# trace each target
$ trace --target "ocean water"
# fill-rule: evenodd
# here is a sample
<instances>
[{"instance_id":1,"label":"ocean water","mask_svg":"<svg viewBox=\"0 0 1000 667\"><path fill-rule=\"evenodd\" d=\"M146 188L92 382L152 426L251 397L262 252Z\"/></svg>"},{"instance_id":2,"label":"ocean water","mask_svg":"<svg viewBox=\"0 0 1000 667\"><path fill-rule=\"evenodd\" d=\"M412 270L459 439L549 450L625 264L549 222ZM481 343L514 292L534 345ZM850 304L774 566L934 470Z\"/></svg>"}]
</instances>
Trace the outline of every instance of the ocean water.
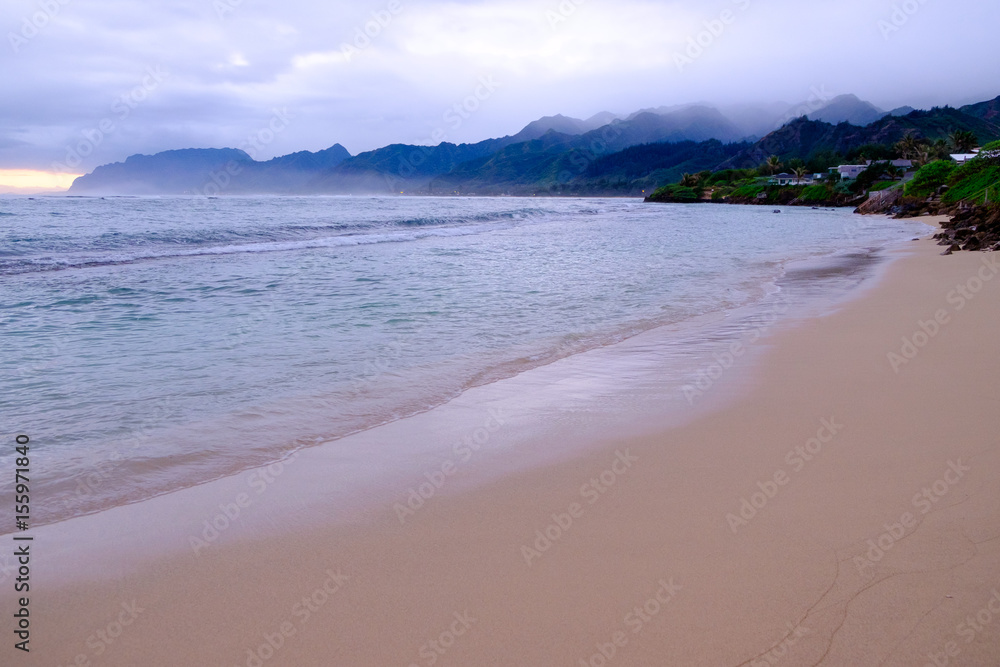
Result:
<instances>
[{"instance_id":1,"label":"ocean water","mask_svg":"<svg viewBox=\"0 0 1000 667\"><path fill-rule=\"evenodd\" d=\"M863 252L899 244L927 230L919 223L856 216L842 210L651 204L617 199L434 198L0 198L0 428L6 441L21 433L31 436L33 520L38 525L168 492L279 459L289 453L437 406L471 388L657 327L753 304L773 292L791 262ZM11 452L3 448L0 466L11 469Z\"/></svg>"}]
</instances>

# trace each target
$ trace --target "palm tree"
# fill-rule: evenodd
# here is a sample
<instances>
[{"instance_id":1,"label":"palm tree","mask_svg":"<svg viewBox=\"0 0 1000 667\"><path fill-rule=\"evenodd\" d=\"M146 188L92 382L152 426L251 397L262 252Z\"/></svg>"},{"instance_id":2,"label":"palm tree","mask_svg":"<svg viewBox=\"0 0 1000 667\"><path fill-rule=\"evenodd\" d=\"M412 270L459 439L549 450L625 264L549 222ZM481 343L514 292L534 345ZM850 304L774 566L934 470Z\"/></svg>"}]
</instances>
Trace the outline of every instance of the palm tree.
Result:
<instances>
[{"instance_id":1,"label":"palm tree","mask_svg":"<svg viewBox=\"0 0 1000 667\"><path fill-rule=\"evenodd\" d=\"M780 160L775 154L766 159L765 165L765 169L771 174L775 174L779 172L782 166L782 164Z\"/></svg>"},{"instance_id":2,"label":"palm tree","mask_svg":"<svg viewBox=\"0 0 1000 667\"><path fill-rule=\"evenodd\" d=\"M931 156L936 160L948 160L951 152L948 143L943 139L937 139L931 147Z\"/></svg>"},{"instance_id":3,"label":"palm tree","mask_svg":"<svg viewBox=\"0 0 1000 667\"><path fill-rule=\"evenodd\" d=\"M969 154L978 144L978 140L976 136L973 132L965 130L959 130L952 133L949 138L952 145L958 153Z\"/></svg>"},{"instance_id":4,"label":"palm tree","mask_svg":"<svg viewBox=\"0 0 1000 667\"><path fill-rule=\"evenodd\" d=\"M684 187L695 187L699 184L700 180L698 176L688 173L684 173L680 181L680 185Z\"/></svg>"},{"instance_id":5,"label":"palm tree","mask_svg":"<svg viewBox=\"0 0 1000 667\"><path fill-rule=\"evenodd\" d=\"M916 159L920 151L920 143L912 131L908 131L902 139L896 144L895 149L901 154L904 159Z\"/></svg>"},{"instance_id":6,"label":"palm tree","mask_svg":"<svg viewBox=\"0 0 1000 667\"><path fill-rule=\"evenodd\" d=\"M799 184L808 171L804 166L799 166L794 169L794 173L796 177L796 183Z\"/></svg>"}]
</instances>

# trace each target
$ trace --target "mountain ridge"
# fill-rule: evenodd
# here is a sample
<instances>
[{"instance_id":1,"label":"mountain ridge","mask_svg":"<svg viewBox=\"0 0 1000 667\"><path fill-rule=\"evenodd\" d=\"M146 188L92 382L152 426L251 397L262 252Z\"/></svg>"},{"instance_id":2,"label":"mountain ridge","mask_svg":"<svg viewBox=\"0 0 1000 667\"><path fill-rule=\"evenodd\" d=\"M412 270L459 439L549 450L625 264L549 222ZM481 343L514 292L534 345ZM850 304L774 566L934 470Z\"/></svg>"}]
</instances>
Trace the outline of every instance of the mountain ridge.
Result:
<instances>
[{"instance_id":1,"label":"mountain ridge","mask_svg":"<svg viewBox=\"0 0 1000 667\"><path fill-rule=\"evenodd\" d=\"M832 115L854 111L880 115L877 120L864 126L810 119L812 112L798 117L756 140L719 109L708 105L685 105L642 111L623 117L605 111L585 120L559 115L544 117L525 126L518 134L467 144L442 143L435 146L394 144L352 156L340 143L318 152L301 151L259 163L238 149L182 149L149 156L134 155L121 162L104 165L74 181L70 194L256 194L468 193L491 194L564 193L640 193L662 179L674 179L684 172L755 167L774 154L784 161L799 159L816 165L846 155L868 144L891 145L909 133L932 140L943 139L956 130L970 130L982 141L1000 137L1000 98L956 109L949 107L903 113L906 107L886 113L852 95L833 99ZM757 121L784 108L784 103L774 103ZM610 118L610 122L593 129L585 129Z\"/></svg>"}]
</instances>

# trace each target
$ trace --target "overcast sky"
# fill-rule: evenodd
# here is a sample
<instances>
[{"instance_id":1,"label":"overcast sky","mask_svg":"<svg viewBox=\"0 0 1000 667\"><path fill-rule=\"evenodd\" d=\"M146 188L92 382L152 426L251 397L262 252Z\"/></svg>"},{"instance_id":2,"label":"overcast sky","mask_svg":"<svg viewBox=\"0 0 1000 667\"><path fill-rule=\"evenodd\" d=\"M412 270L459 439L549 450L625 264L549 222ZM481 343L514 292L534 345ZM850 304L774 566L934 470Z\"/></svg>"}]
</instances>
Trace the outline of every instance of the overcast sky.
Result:
<instances>
[{"instance_id":1,"label":"overcast sky","mask_svg":"<svg viewBox=\"0 0 1000 667\"><path fill-rule=\"evenodd\" d=\"M52 169L54 164L75 164L77 174L133 154L178 148L239 146L266 127L278 131L252 151L258 159L340 143L354 154L391 143L429 143L439 128L447 141L468 142L515 133L533 118L559 113L583 118L605 109L623 114L644 107L703 101L718 103L772 101L803 102L816 90L857 94L881 107L954 105L994 98L1000 93L1000 67L996 36L1000 7L994 0L724 0L665 2L632 0L518 0L441 2L430 0L3 0L0 11L4 35L0 58L0 168ZM447 111L464 103L461 114Z\"/></svg>"}]
</instances>

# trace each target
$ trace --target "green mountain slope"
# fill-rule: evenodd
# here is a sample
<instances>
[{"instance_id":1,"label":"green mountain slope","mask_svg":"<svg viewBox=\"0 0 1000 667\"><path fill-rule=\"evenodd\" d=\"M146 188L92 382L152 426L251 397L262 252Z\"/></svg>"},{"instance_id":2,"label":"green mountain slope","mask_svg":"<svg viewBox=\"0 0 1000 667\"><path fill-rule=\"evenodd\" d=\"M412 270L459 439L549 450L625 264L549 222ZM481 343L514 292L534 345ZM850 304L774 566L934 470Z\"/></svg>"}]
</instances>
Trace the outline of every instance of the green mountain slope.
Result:
<instances>
[{"instance_id":1,"label":"green mountain slope","mask_svg":"<svg viewBox=\"0 0 1000 667\"><path fill-rule=\"evenodd\" d=\"M972 132L982 144L1000 138L1000 123L972 116L957 109L947 107L923 111L914 111L903 117L887 116L865 127L859 127L844 123L836 125L800 118L771 133L752 147L722 164L719 168L754 168L775 154L785 163L797 158L808 163L823 154L845 156L853 150L871 144L891 146L910 133L917 138L925 138L931 141L947 140L953 132L963 130Z\"/></svg>"}]
</instances>

